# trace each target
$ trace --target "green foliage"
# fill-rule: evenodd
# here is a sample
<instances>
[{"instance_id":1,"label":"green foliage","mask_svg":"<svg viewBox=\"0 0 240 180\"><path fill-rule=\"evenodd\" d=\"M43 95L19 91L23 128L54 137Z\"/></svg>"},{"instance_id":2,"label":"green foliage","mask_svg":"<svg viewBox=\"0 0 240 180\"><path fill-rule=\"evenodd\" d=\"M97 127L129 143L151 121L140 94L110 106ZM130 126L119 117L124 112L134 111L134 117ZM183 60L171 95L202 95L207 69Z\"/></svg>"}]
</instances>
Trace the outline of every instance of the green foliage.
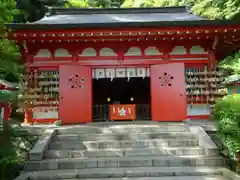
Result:
<instances>
[{"instance_id":1,"label":"green foliage","mask_svg":"<svg viewBox=\"0 0 240 180\"><path fill-rule=\"evenodd\" d=\"M19 172L27 154L33 146L36 141L36 138L30 135L29 132L23 129L19 126L13 126L7 125L7 129L6 126L3 132L3 126L0 126L0 179L3 180L9 180L13 179L20 174L19 173Z\"/></svg>"},{"instance_id":2,"label":"green foliage","mask_svg":"<svg viewBox=\"0 0 240 180\"><path fill-rule=\"evenodd\" d=\"M125 0L123 4L120 6L124 8L129 8L134 6L134 0Z\"/></svg>"},{"instance_id":3,"label":"green foliage","mask_svg":"<svg viewBox=\"0 0 240 180\"><path fill-rule=\"evenodd\" d=\"M89 7L89 5L88 1L84 0L70 0L66 3L65 3L64 7L67 8L77 7L78 8L85 8Z\"/></svg>"},{"instance_id":4,"label":"green foliage","mask_svg":"<svg viewBox=\"0 0 240 180\"><path fill-rule=\"evenodd\" d=\"M240 150L240 114L239 110L240 104L240 95L229 95L224 98L220 100L217 101L216 104L213 109L212 113L212 117L216 123L218 132L224 144L230 151L230 156L234 156L237 151Z\"/></svg>"},{"instance_id":5,"label":"green foliage","mask_svg":"<svg viewBox=\"0 0 240 180\"><path fill-rule=\"evenodd\" d=\"M119 8L123 2L123 0L68 0L67 3L65 3L64 7L69 8L75 7L82 8Z\"/></svg>"},{"instance_id":6,"label":"green foliage","mask_svg":"<svg viewBox=\"0 0 240 180\"><path fill-rule=\"evenodd\" d=\"M17 100L18 92L11 91L7 90L0 90L0 102L3 103L3 102L5 103L12 102L16 102Z\"/></svg>"},{"instance_id":7,"label":"green foliage","mask_svg":"<svg viewBox=\"0 0 240 180\"><path fill-rule=\"evenodd\" d=\"M123 0L88 0L89 4L90 7L94 7L105 8L119 8L123 2Z\"/></svg>"},{"instance_id":8,"label":"green foliage","mask_svg":"<svg viewBox=\"0 0 240 180\"><path fill-rule=\"evenodd\" d=\"M120 7L124 8L139 7L156 7L177 6L188 6L192 8L193 13L210 19L229 19L236 18L240 19L240 1L238 0L214 0L216 1L210 0L68 0L68 5L64 6L67 7L102 7L100 8L114 7L118 8Z\"/></svg>"},{"instance_id":9,"label":"green foliage","mask_svg":"<svg viewBox=\"0 0 240 180\"><path fill-rule=\"evenodd\" d=\"M5 23L8 23L13 21L14 17L18 12L16 8L16 1L14 0L10 0L6 1L2 0L0 2L0 72L6 74L10 73L18 75L19 71L19 67L21 67L18 65L20 57L19 50L18 52L18 47L15 43L15 42L8 39L8 35L10 31L10 30L6 28Z\"/></svg>"},{"instance_id":10,"label":"green foliage","mask_svg":"<svg viewBox=\"0 0 240 180\"><path fill-rule=\"evenodd\" d=\"M212 0L204 0L200 1L198 0L198 3L194 3L192 7L192 11L197 14L201 16L206 17L210 19L223 19L224 17L220 8L216 6L217 5L213 3Z\"/></svg>"},{"instance_id":11,"label":"green foliage","mask_svg":"<svg viewBox=\"0 0 240 180\"><path fill-rule=\"evenodd\" d=\"M240 1L238 0L214 0L216 1L210 0L126 0L122 3L121 7L156 7L177 6L188 6L192 8L193 13L194 13L201 16L206 17L210 19L224 19L239 18L240 20Z\"/></svg>"},{"instance_id":12,"label":"green foliage","mask_svg":"<svg viewBox=\"0 0 240 180\"><path fill-rule=\"evenodd\" d=\"M23 13L19 16L17 16L17 22L28 21L35 21L41 19L44 15L46 10L44 5L51 6L63 6L67 8L75 7L90 8L108 8L131 7L156 7L177 6L183 6L183 5L191 7L193 12L198 15L212 19L228 19L235 18L240 19L240 0L214 0L216 1L210 0L43 0L45 1L37 0L18 0L18 7Z\"/></svg>"},{"instance_id":13,"label":"green foliage","mask_svg":"<svg viewBox=\"0 0 240 180\"><path fill-rule=\"evenodd\" d=\"M233 54L233 55L225 57L224 59L219 62L219 67L221 67L229 70L234 74L240 74L240 52L237 52Z\"/></svg>"},{"instance_id":14,"label":"green foliage","mask_svg":"<svg viewBox=\"0 0 240 180\"><path fill-rule=\"evenodd\" d=\"M16 23L17 22L21 22L19 23L26 22L33 22L39 20L44 17L45 13L47 9L46 8L42 2L41 0L18 0L17 3L17 7L21 12L16 15L14 19ZM50 2L48 3L52 3L51 0L49 0ZM57 3L57 2L58 1L54 2Z\"/></svg>"}]
</instances>

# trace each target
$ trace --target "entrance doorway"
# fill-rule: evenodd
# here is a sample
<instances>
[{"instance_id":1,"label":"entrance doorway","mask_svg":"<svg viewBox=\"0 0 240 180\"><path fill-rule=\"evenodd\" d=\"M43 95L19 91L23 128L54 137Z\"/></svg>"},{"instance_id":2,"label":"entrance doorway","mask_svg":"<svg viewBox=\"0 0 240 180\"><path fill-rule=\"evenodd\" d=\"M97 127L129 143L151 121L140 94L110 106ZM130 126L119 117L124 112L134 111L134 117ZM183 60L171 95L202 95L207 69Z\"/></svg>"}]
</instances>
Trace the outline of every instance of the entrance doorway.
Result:
<instances>
[{"instance_id":1,"label":"entrance doorway","mask_svg":"<svg viewBox=\"0 0 240 180\"><path fill-rule=\"evenodd\" d=\"M63 122L64 124L85 123L95 121L104 121L109 120L109 105L114 104L111 109L111 117L116 114L122 118L127 119L147 120L148 119L154 121L181 121L186 118L186 92L184 70L184 64L180 63L168 63L170 64L153 65L149 68L125 68L93 69L91 67L70 65L62 66L59 69L59 91L60 95L59 102L59 117ZM123 120L118 117L114 116L113 120ZM150 98L151 100L151 112L150 109ZM149 79L151 73L151 81Z\"/></svg>"},{"instance_id":2,"label":"entrance doorway","mask_svg":"<svg viewBox=\"0 0 240 180\"><path fill-rule=\"evenodd\" d=\"M150 101L150 77L133 77L131 78L117 78L111 79L107 78L99 79L93 79L92 88L93 92L93 121L108 121L110 118L109 105L114 104L136 104L136 120L151 120Z\"/></svg>"}]
</instances>

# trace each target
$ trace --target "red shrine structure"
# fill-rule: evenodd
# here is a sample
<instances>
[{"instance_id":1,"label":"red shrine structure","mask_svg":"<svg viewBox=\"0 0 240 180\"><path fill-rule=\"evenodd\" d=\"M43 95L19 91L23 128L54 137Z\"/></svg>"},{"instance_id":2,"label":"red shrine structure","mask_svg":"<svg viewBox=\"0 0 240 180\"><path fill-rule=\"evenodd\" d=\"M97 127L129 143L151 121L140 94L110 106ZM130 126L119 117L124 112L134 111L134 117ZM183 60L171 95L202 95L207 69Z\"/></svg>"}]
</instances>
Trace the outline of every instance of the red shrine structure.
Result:
<instances>
[{"instance_id":1,"label":"red shrine structure","mask_svg":"<svg viewBox=\"0 0 240 180\"><path fill-rule=\"evenodd\" d=\"M11 114L12 109L11 100L6 97L3 100L2 97L0 97L0 123L4 123L1 121L5 121L9 120L9 118ZM15 84L13 84L9 82L2 79L0 79L0 89L0 93L8 93L16 91L20 90L19 89L19 87ZM1 92L2 91L9 91L7 92ZM10 95L6 95L4 96L9 96ZM3 96L5 95L1 95Z\"/></svg>"},{"instance_id":2,"label":"red shrine structure","mask_svg":"<svg viewBox=\"0 0 240 180\"><path fill-rule=\"evenodd\" d=\"M74 9L50 8L47 16L37 22L22 24L8 24L13 31L12 36L20 45L27 72L25 78L25 118L28 123L52 123L59 119L64 124L85 123L94 121L121 120L181 121L187 118L208 119L215 100L227 93L221 86L223 74L216 69L217 61L240 47L240 22L229 20L209 20L194 15L185 7L167 7L165 8L134 8L112 9Z\"/></svg>"}]
</instances>

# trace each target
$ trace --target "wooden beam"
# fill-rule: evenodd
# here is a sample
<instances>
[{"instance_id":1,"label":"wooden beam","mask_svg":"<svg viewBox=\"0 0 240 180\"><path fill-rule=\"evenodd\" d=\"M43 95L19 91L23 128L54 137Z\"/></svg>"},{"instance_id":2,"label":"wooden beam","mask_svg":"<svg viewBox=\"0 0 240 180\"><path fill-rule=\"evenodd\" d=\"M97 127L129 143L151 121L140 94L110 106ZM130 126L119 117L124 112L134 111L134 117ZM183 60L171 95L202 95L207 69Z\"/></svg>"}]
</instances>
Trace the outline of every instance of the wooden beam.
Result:
<instances>
[{"instance_id":1,"label":"wooden beam","mask_svg":"<svg viewBox=\"0 0 240 180\"><path fill-rule=\"evenodd\" d=\"M197 32L199 33L204 32L225 32L225 33L230 31L231 32L240 32L240 25L232 25L231 27L222 25L224 26L208 26L188 27L170 27L150 28L128 28L110 29L106 29L102 28L96 29L88 29L90 28L84 29L80 29L82 30L76 29L72 29L64 30L60 29L50 30L37 30L39 29L33 30L17 30L16 33L20 33L24 34L24 33L28 34L33 33L63 33L61 34L66 33L116 33L120 32L125 33L129 32L136 33L141 32L145 33L154 32L174 32L179 31L184 32L182 31Z\"/></svg>"},{"instance_id":2,"label":"wooden beam","mask_svg":"<svg viewBox=\"0 0 240 180\"><path fill-rule=\"evenodd\" d=\"M127 60L123 61L113 60L114 61L106 60L100 60L102 61L96 60L92 61L88 60L83 60L76 62L57 62L51 61L53 62L44 63L36 62L29 65L27 65L31 68L38 67L49 67L47 68L55 67L55 68L62 65L78 65L93 66L91 67L98 66L125 66L136 66L134 67L143 66L157 64L171 63L175 63L198 64L204 64L208 63L208 60L204 59L200 60L154 60L144 59L141 59L137 60Z\"/></svg>"},{"instance_id":3,"label":"wooden beam","mask_svg":"<svg viewBox=\"0 0 240 180\"><path fill-rule=\"evenodd\" d=\"M86 35L78 36L79 35L70 36L66 35L62 36L54 35L56 36L46 36L44 37L40 34L36 34L35 36L31 36L27 35L27 36L20 35L16 37L12 37L12 39L16 39L18 41L25 41L25 40L30 42L39 41L57 41L55 42L62 41L80 41L84 42L89 41L103 41L118 40L122 41L129 40L160 40L171 39L169 40L178 39L182 40L185 39L203 39L214 38L215 36L219 36L223 37L227 39L232 39L234 36L234 39L239 38L240 38L240 34L236 34L236 35L229 33L203 33L199 34L195 33L186 34L188 33L181 34L175 33L169 34L165 33L165 34L150 34L143 35L145 34L139 35L119 35L99 36L84 36Z\"/></svg>"}]
</instances>

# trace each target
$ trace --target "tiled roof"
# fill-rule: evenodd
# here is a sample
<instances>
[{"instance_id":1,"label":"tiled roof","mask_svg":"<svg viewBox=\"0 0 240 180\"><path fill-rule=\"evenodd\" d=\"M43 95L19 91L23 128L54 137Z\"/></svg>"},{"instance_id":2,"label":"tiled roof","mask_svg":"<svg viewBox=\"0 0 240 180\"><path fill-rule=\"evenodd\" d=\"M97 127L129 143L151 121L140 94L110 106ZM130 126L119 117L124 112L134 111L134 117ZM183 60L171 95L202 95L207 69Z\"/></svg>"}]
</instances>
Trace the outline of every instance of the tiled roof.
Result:
<instances>
[{"instance_id":1,"label":"tiled roof","mask_svg":"<svg viewBox=\"0 0 240 180\"><path fill-rule=\"evenodd\" d=\"M150 22L173 21L171 22L180 21L203 20L201 17L191 14L186 7L170 7L166 8L141 8L107 9L70 9L54 8L50 9L50 16L47 16L33 24L93 24L115 23L140 22L138 23Z\"/></svg>"},{"instance_id":2,"label":"tiled roof","mask_svg":"<svg viewBox=\"0 0 240 180\"><path fill-rule=\"evenodd\" d=\"M171 7L149 8L97 8L99 9L91 8L49 8L49 12L47 16L40 20L32 23L22 24L9 24L9 27L13 29L61 29L84 28L133 28L156 27L187 26L191 26L195 27L205 25L211 26L218 25L225 25L240 24L239 22L235 22L227 20L209 20L192 14L188 8L184 6L179 7Z\"/></svg>"}]
</instances>

